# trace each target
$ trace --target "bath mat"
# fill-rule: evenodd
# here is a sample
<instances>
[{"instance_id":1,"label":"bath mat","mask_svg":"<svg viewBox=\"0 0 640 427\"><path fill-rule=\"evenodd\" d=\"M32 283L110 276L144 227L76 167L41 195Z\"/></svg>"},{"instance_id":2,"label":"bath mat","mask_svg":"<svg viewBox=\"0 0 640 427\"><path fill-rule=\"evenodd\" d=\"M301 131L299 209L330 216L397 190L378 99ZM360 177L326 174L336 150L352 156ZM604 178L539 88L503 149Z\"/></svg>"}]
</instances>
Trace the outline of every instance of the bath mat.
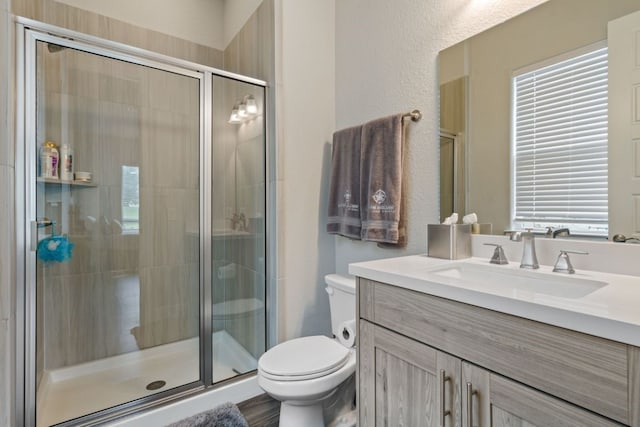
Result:
<instances>
[{"instance_id":1,"label":"bath mat","mask_svg":"<svg viewBox=\"0 0 640 427\"><path fill-rule=\"evenodd\" d=\"M170 425L169 427L249 427L244 417L235 404L228 402L209 411L206 411L184 419Z\"/></svg>"}]
</instances>

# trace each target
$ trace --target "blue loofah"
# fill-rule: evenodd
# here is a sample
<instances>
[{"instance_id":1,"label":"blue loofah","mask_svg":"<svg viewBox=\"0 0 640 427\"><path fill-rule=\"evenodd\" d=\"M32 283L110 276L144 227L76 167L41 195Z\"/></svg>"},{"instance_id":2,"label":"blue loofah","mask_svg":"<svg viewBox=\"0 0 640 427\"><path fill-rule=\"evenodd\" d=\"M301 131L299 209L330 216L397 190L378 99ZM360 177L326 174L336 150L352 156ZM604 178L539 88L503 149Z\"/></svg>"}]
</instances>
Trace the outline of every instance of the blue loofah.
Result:
<instances>
[{"instance_id":1,"label":"blue loofah","mask_svg":"<svg viewBox=\"0 0 640 427\"><path fill-rule=\"evenodd\" d=\"M37 257L46 262L64 262L70 260L72 256L73 243L69 242L68 238L64 236L53 236L42 239L38 244L37 251Z\"/></svg>"}]
</instances>

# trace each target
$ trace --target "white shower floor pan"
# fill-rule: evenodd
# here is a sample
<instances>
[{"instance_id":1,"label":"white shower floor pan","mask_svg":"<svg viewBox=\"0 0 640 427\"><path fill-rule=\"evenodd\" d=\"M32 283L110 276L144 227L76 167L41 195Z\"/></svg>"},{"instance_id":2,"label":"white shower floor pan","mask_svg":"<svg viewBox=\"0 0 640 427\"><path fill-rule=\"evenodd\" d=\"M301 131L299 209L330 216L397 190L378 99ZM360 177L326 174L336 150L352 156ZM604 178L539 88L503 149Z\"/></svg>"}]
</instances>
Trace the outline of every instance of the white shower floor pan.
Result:
<instances>
[{"instance_id":1,"label":"white shower floor pan","mask_svg":"<svg viewBox=\"0 0 640 427\"><path fill-rule=\"evenodd\" d=\"M38 427L49 426L127 402L199 380L199 339L193 338L138 351L111 357L78 365L45 372L38 390L36 414ZM226 330L213 333L214 363L214 383L257 368L257 362ZM156 390L146 390L147 384L159 380L167 382L164 386Z\"/></svg>"}]
</instances>

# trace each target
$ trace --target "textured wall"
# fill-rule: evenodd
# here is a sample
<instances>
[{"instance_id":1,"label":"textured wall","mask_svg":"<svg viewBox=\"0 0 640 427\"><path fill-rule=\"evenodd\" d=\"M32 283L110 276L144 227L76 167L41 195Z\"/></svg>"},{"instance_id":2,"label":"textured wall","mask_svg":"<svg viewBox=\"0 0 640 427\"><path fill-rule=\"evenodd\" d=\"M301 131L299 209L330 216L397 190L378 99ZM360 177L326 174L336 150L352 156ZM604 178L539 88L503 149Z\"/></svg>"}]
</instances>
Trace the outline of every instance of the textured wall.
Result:
<instances>
[{"instance_id":1,"label":"textured wall","mask_svg":"<svg viewBox=\"0 0 640 427\"><path fill-rule=\"evenodd\" d=\"M408 0L390 2L383 0L340 0L336 5L336 128L343 128L378 117L419 108L425 116L420 123L411 123L406 144L408 152L408 246L404 249L378 249L375 244L351 241L341 237L335 237L335 255L337 272L346 272L350 262L426 252L426 224L437 222L439 209L438 122L438 95L437 56L439 51L540 3L545 0L514 0L507 2L492 0L428 0L419 2Z\"/></svg>"},{"instance_id":2,"label":"textured wall","mask_svg":"<svg viewBox=\"0 0 640 427\"><path fill-rule=\"evenodd\" d=\"M276 63L279 68L276 79L278 134L278 237L278 269L279 339L284 340L303 335L330 333L328 298L324 288L324 275L334 270L332 238L324 232L331 138L334 127L334 1L298 0L278 0L276 24Z\"/></svg>"}]
</instances>

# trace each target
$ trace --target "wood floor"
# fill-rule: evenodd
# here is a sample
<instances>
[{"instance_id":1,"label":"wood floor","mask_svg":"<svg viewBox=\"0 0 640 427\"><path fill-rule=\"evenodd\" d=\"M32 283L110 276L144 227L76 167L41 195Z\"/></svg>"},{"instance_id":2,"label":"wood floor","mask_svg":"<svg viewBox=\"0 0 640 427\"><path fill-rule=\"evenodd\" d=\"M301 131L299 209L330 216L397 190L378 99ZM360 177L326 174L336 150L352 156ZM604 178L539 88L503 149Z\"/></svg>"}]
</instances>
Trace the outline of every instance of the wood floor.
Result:
<instances>
[{"instance_id":1,"label":"wood floor","mask_svg":"<svg viewBox=\"0 0 640 427\"><path fill-rule=\"evenodd\" d=\"M240 403L237 406L247 421L250 427L277 427L279 422L279 418L280 402L275 400L266 394L262 394L253 398Z\"/></svg>"}]
</instances>

